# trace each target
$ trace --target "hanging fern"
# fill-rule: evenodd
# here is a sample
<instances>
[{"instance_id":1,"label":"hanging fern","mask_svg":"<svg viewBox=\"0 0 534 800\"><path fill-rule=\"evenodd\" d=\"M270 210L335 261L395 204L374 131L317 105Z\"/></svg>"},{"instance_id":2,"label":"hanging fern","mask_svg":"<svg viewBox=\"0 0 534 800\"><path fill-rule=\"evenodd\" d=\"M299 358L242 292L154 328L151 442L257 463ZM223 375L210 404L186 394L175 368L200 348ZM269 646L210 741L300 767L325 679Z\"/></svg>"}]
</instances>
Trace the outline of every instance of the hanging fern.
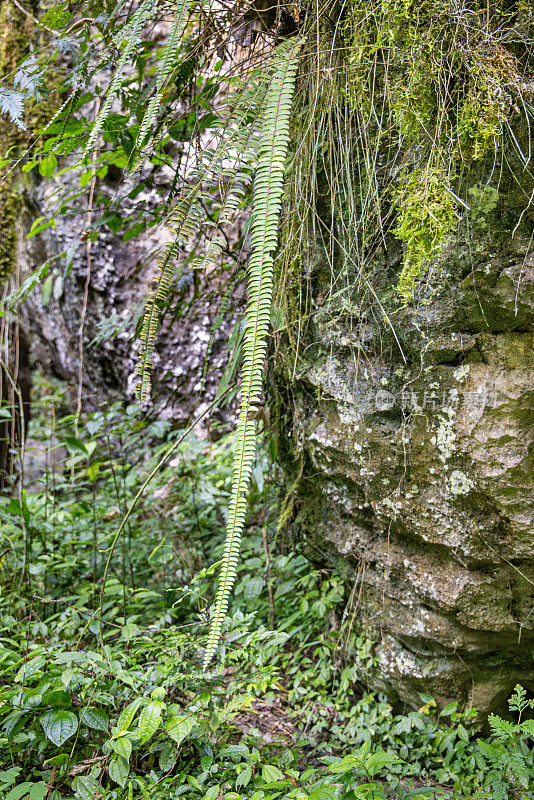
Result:
<instances>
[{"instance_id":1,"label":"hanging fern","mask_svg":"<svg viewBox=\"0 0 534 800\"><path fill-rule=\"evenodd\" d=\"M169 225L175 226L175 239L164 247L157 261L153 287L148 296L145 308L140 339L141 345L139 361L136 368L136 374L141 378L137 388L137 395L140 402L146 400L150 393L151 383L151 373L157 328L163 305L169 293L176 270L176 262L181 248L194 234L200 223L199 216L199 207L195 205L195 194L179 199L170 215L169 220Z\"/></svg>"},{"instance_id":2,"label":"hanging fern","mask_svg":"<svg viewBox=\"0 0 534 800\"><path fill-rule=\"evenodd\" d=\"M179 51L192 4L192 0L182 0L178 4L174 21L169 36L160 56L158 69L156 77L156 92L150 100L137 136L137 146L140 146L150 129L157 115L163 94L171 76L179 64Z\"/></svg>"},{"instance_id":3,"label":"hanging fern","mask_svg":"<svg viewBox=\"0 0 534 800\"><path fill-rule=\"evenodd\" d=\"M241 408L235 440L233 482L228 512L227 530L224 554L205 653L203 667L207 668L215 653L221 634L222 624L228 608L229 595L235 580L240 541L245 520L246 496L256 449L256 426L253 412L261 397L263 368L266 352L273 286L273 253L277 244L279 220L283 189L284 167L289 140L289 120L301 41L286 43L277 51L273 73L266 98L254 185L250 240L252 245L252 252L248 265L248 299L243 348L244 355Z\"/></svg>"},{"instance_id":4,"label":"hanging fern","mask_svg":"<svg viewBox=\"0 0 534 800\"><path fill-rule=\"evenodd\" d=\"M264 95L264 81L260 80L253 88L232 97L235 108L228 119L219 121L219 140L215 149L201 151L196 169L191 171L189 188L174 206L167 223L173 228L174 240L165 247L157 262L153 287L148 296L142 323L140 357L135 371L140 379L137 389L137 397L142 403L150 394L153 360L157 328L163 305L171 289L176 270L176 261L184 245L195 237L202 228L203 205L213 200L211 193L202 187L210 176L219 182L223 180L230 184L219 210L219 225L231 220L239 205L258 146L259 142L254 130L246 129L244 123L247 119L256 119L260 111ZM208 243L204 256L196 261L195 268L208 270L221 252L220 240L215 234ZM224 167L228 160L236 166Z\"/></svg>"},{"instance_id":5,"label":"hanging fern","mask_svg":"<svg viewBox=\"0 0 534 800\"><path fill-rule=\"evenodd\" d=\"M84 157L91 153L100 132L111 111L112 104L118 93L122 81L125 76L129 59L139 45L143 28L147 22L151 20L157 8L157 0L143 0L138 9L114 38L113 43L115 47L119 48L124 40L124 46L117 64L111 84L108 90L103 104L96 118L85 148ZM176 33L180 36L183 32L191 4L191 0L179 0L176 11L175 21L168 41L165 46L162 58L162 64L158 73L158 81L161 75L161 88L169 76L172 66L176 66L173 58L176 52ZM149 111L153 122L159 103L154 110L149 106L143 124L147 119L145 134L151 123L149 116Z\"/></svg>"}]
</instances>

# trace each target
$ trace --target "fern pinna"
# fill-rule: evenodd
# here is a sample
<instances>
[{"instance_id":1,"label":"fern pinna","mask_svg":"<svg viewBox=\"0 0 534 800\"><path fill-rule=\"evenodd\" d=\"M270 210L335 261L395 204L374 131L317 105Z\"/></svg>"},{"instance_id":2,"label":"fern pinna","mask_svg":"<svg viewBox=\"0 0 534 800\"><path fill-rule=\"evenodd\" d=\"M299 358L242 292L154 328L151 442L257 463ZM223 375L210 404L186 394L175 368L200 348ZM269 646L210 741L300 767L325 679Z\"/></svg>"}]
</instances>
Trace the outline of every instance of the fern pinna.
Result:
<instances>
[{"instance_id":1,"label":"fern pinna","mask_svg":"<svg viewBox=\"0 0 534 800\"><path fill-rule=\"evenodd\" d=\"M230 592L235 581L240 542L245 520L247 491L256 450L256 425L253 412L261 397L263 366L265 359L273 289L273 255L278 239L278 229L283 190L284 168L289 141L289 122L301 41L283 44L277 51L271 80L266 96L254 183L250 235L252 250L247 268L248 296L243 349L242 390L241 407L234 445L234 459L233 482L227 520L225 548L202 669L207 668L215 653L220 637L224 618L227 612Z\"/></svg>"}]
</instances>

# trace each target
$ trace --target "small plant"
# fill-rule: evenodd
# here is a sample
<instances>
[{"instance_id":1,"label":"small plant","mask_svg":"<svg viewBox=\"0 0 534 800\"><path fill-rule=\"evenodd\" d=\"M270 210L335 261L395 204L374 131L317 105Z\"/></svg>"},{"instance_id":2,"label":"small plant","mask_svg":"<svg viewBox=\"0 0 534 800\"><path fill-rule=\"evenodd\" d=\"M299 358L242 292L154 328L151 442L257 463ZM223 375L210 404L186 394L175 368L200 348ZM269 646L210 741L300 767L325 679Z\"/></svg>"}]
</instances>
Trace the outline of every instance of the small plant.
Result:
<instances>
[{"instance_id":1,"label":"small plant","mask_svg":"<svg viewBox=\"0 0 534 800\"><path fill-rule=\"evenodd\" d=\"M532 768L527 759L530 749L527 743L534 738L534 719L521 720L524 712L534 708L534 699L527 699L525 689L517 684L509 701L509 708L519 716L516 724L491 713L488 720L493 735L490 741L479 741L478 746L488 764L488 770L484 783L484 792L479 795L490 797L494 800L506 800L510 798L527 798L532 796L529 791L532 786Z\"/></svg>"},{"instance_id":2,"label":"small plant","mask_svg":"<svg viewBox=\"0 0 534 800\"><path fill-rule=\"evenodd\" d=\"M420 173L415 172L398 193L399 209L396 226L394 230L395 236L405 243L404 261L397 288L401 295L408 300L430 264L442 254L457 226L459 217L455 200L449 188L449 180L441 171L429 168Z\"/></svg>"}]
</instances>

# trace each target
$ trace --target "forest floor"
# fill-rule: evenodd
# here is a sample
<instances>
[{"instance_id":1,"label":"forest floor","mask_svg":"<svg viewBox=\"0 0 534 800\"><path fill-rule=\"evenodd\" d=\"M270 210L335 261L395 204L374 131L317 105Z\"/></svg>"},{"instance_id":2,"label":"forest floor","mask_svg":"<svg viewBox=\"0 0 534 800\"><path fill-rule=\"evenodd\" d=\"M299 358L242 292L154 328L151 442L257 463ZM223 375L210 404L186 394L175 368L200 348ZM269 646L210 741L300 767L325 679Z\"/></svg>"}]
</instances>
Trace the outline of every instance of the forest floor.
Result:
<instances>
[{"instance_id":1,"label":"forest floor","mask_svg":"<svg viewBox=\"0 0 534 800\"><path fill-rule=\"evenodd\" d=\"M273 800L277 798L328 800L339 798L475 797L480 800L533 797L534 762L531 741L534 729L497 720L489 738L481 738L476 710L462 710L455 702L440 711L431 697L422 695L420 709L395 709L373 686L374 649L360 621L346 614L347 589L338 575L310 564L296 542L277 531L278 500L283 488L276 465L258 459L249 504L249 521L242 548L237 581L219 650L208 672L201 672L202 656L224 530L224 514L233 472L229 438L213 442L190 435L150 483L124 526L119 525L141 484L180 435L167 423L140 420L136 408L114 407L88 416L77 430L65 404L65 387L43 379L37 386L23 481L0 500L1 544L0 701L0 796L12 800L171 800L181 797L209 800ZM529 703L519 691L515 706Z\"/></svg>"}]
</instances>

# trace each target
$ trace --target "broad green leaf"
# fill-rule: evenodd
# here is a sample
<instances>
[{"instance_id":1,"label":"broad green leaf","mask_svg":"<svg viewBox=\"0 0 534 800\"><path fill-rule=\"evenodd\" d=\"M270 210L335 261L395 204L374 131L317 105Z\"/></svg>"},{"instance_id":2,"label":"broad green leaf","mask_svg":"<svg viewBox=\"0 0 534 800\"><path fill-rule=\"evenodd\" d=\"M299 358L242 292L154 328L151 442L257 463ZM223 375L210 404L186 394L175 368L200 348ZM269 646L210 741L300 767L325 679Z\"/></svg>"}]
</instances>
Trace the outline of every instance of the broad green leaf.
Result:
<instances>
[{"instance_id":1,"label":"broad green leaf","mask_svg":"<svg viewBox=\"0 0 534 800\"><path fill-rule=\"evenodd\" d=\"M62 710L56 711L52 710L44 714L40 719L40 723L47 738L59 747L63 745L76 731L78 727L78 721L76 716L71 712Z\"/></svg>"},{"instance_id":2,"label":"broad green leaf","mask_svg":"<svg viewBox=\"0 0 534 800\"><path fill-rule=\"evenodd\" d=\"M61 676L61 680L66 689L68 688L72 679L73 679L76 674L75 670L69 667L62 672Z\"/></svg>"},{"instance_id":3,"label":"broad green leaf","mask_svg":"<svg viewBox=\"0 0 534 800\"><path fill-rule=\"evenodd\" d=\"M80 800L93 800L95 795L100 795L100 790L101 788L97 781L87 776L77 776L73 782L73 786L76 797L80 798Z\"/></svg>"},{"instance_id":4,"label":"broad green leaf","mask_svg":"<svg viewBox=\"0 0 534 800\"><path fill-rule=\"evenodd\" d=\"M162 704L156 701L150 703L142 709L139 718L139 731L141 738L141 743L147 742L153 735L158 728L161 720L162 710Z\"/></svg>"},{"instance_id":5,"label":"broad green leaf","mask_svg":"<svg viewBox=\"0 0 534 800\"><path fill-rule=\"evenodd\" d=\"M57 166L57 159L54 154L49 154L39 162L39 172L42 177L48 178L52 176L56 170Z\"/></svg>"},{"instance_id":6,"label":"broad green leaf","mask_svg":"<svg viewBox=\"0 0 534 800\"><path fill-rule=\"evenodd\" d=\"M108 769L111 779L124 788L127 780L130 769L128 761L120 756L116 756L110 761Z\"/></svg>"},{"instance_id":7,"label":"broad green leaf","mask_svg":"<svg viewBox=\"0 0 534 800\"><path fill-rule=\"evenodd\" d=\"M13 788L7 795L5 800L21 800L19 799L27 796L31 788L34 784L31 782L25 782Z\"/></svg>"},{"instance_id":8,"label":"broad green leaf","mask_svg":"<svg viewBox=\"0 0 534 800\"><path fill-rule=\"evenodd\" d=\"M21 798L29 800L43 800L48 790L47 785L42 781L37 782L25 782L15 787L5 796L5 800L21 800Z\"/></svg>"},{"instance_id":9,"label":"broad green leaf","mask_svg":"<svg viewBox=\"0 0 534 800\"><path fill-rule=\"evenodd\" d=\"M142 698L137 698L124 708L118 718L116 727L120 731L125 731L129 729L136 714L143 701Z\"/></svg>"},{"instance_id":10,"label":"broad green leaf","mask_svg":"<svg viewBox=\"0 0 534 800\"><path fill-rule=\"evenodd\" d=\"M15 682L26 681L35 676L40 671L46 660L44 656L38 656L27 661L19 670L14 678Z\"/></svg>"},{"instance_id":11,"label":"broad green leaf","mask_svg":"<svg viewBox=\"0 0 534 800\"><path fill-rule=\"evenodd\" d=\"M9 784L13 782L17 777L21 771L21 767L13 767L4 771L0 771L0 782L5 784Z\"/></svg>"},{"instance_id":12,"label":"broad green leaf","mask_svg":"<svg viewBox=\"0 0 534 800\"><path fill-rule=\"evenodd\" d=\"M29 793L29 800L43 800L43 799L48 791L48 786L42 781L38 781L40 782L34 784Z\"/></svg>"},{"instance_id":13,"label":"broad green leaf","mask_svg":"<svg viewBox=\"0 0 534 800\"><path fill-rule=\"evenodd\" d=\"M235 783L236 788L245 787L248 785L252 777L252 768L248 765L237 777Z\"/></svg>"},{"instance_id":14,"label":"broad green leaf","mask_svg":"<svg viewBox=\"0 0 534 800\"><path fill-rule=\"evenodd\" d=\"M128 736L121 736L113 741L113 749L116 754L121 757L128 761L131 755L132 749L132 743Z\"/></svg>"},{"instance_id":15,"label":"broad green leaf","mask_svg":"<svg viewBox=\"0 0 534 800\"><path fill-rule=\"evenodd\" d=\"M275 766L271 765L264 765L262 768L262 776L263 780L267 783L272 783L277 781L284 780L284 776L282 772Z\"/></svg>"},{"instance_id":16,"label":"broad green leaf","mask_svg":"<svg viewBox=\"0 0 534 800\"><path fill-rule=\"evenodd\" d=\"M189 734L195 725L195 718L190 716L186 717L174 716L166 722L165 728L169 736L179 745Z\"/></svg>"},{"instance_id":17,"label":"broad green leaf","mask_svg":"<svg viewBox=\"0 0 534 800\"><path fill-rule=\"evenodd\" d=\"M178 747L174 742L169 742L165 748L160 752L159 759L159 763L160 769L164 772L169 772L173 767L177 757L178 751Z\"/></svg>"},{"instance_id":18,"label":"broad green leaf","mask_svg":"<svg viewBox=\"0 0 534 800\"><path fill-rule=\"evenodd\" d=\"M88 454L88 449L84 442L77 438L73 436L66 436L64 441L68 448L71 449L76 450L85 454Z\"/></svg>"},{"instance_id":19,"label":"broad green leaf","mask_svg":"<svg viewBox=\"0 0 534 800\"><path fill-rule=\"evenodd\" d=\"M82 723L93 729L107 732L109 727L109 717L104 710L97 708L87 708L83 713L81 720Z\"/></svg>"},{"instance_id":20,"label":"broad green leaf","mask_svg":"<svg viewBox=\"0 0 534 800\"><path fill-rule=\"evenodd\" d=\"M325 787L320 787L312 792L309 797L309 800L334 800L336 797L336 787L332 786L323 786Z\"/></svg>"},{"instance_id":21,"label":"broad green leaf","mask_svg":"<svg viewBox=\"0 0 534 800\"><path fill-rule=\"evenodd\" d=\"M243 593L245 600L249 602L255 599L260 596L264 585L264 579L260 576L254 576L247 580L244 586Z\"/></svg>"},{"instance_id":22,"label":"broad green leaf","mask_svg":"<svg viewBox=\"0 0 534 800\"><path fill-rule=\"evenodd\" d=\"M220 792L220 786L218 783L217 785L210 787L203 797L203 800L216 800Z\"/></svg>"},{"instance_id":23,"label":"broad green leaf","mask_svg":"<svg viewBox=\"0 0 534 800\"><path fill-rule=\"evenodd\" d=\"M232 760L237 761L247 757L249 755L250 751L247 745L241 744L237 744L233 745L229 745L221 749L218 754L219 758L223 758L230 757Z\"/></svg>"}]
</instances>

